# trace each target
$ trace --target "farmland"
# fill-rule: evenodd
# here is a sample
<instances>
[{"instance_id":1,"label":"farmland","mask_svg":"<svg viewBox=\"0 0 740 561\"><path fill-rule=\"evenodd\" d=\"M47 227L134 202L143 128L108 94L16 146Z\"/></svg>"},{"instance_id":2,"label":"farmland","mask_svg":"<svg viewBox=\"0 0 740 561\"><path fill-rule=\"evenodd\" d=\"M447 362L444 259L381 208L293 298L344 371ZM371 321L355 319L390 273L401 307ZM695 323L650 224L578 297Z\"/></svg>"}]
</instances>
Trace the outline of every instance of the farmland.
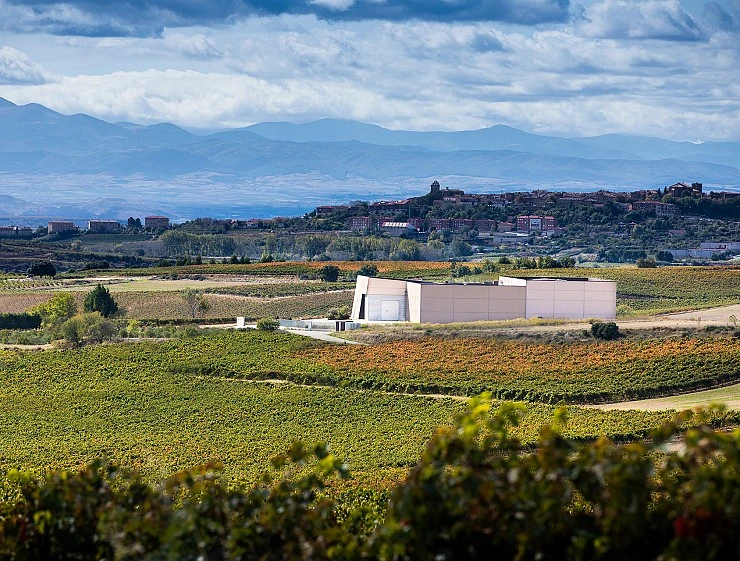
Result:
<instances>
[{"instance_id":1,"label":"farmland","mask_svg":"<svg viewBox=\"0 0 740 561\"><path fill-rule=\"evenodd\" d=\"M648 430L673 416L667 411L604 411L580 406L672 395L740 382L740 340L723 332L704 338L676 334L672 338L602 342L575 340L549 343L476 337L471 329L462 338L452 327L443 333L418 327L413 338L365 346L339 347L284 333L226 332L168 341L106 344L79 349L19 353L0 350L0 471L14 466L40 471L55 467L77 467L100 455L142 471L151 482L178 470L216 459L225 465L224 477L233 484L255 481L272 456L285 450L293 440L328 442L335 454L348 460L356 479L350 485L384 490L404 477L437 425L448 425L465 406L466 397L489 390L496 399L527 401L527 411L515 432L528 443L551 417L557 402L571 403L565 436L582 439L605 435L618 440L642 439ZM125 313L123 324L132 319L166 321L188 318L181 291L191 287L202 290L211 306L200 321L245 317L317 317L352 301L352 275L363 262L337 262L342 272L339 283L317 281L317 270L326 263L273 263L242 265L201 265L120 273L113 272L77 274L54 280L8 278L0 283L0 311L21 312L49 299L55 291L72 291L78 304L101 275ZM622 315L740 303L740 268L590 269L589 275L617 280ZM450 280L449 263L377 262L381 276ZM569 269L541 271L502 270L500 274L578 275ZM740 424L739 412L712 413L715 424ZM469 277L471 281L492 280L495 272Z\"/></svg>"},{"instance_id":2,"label":"farmland","mask_svg":"<svg viewBox=\"0 0 740 561\"><path fill-rule=\"evenodd\" d=\"M328 442L334 452L348 461L357 479L351 485L384 489L404 476L406 469L417 461L424 443L438 425L448 425L465 406L465 401L448 397L402 395L376 390L318 386L304 387L265 381L290 373L300 376L300 369L311 363L295 356L310 349L319 351L326 345L292 335L250 332L221 334L181 341L102 345L75 350L32 353L0 352L0 411L4 422L0 427L0 468L21 467L39 472L53 467L74 468L100 455L140 470L150 479L158 479L174 471L212 460L224 462L224 476L233 483L254 481L272 456L286 449L293 440ZM639 437L671 416L668 412L608 412L572 407L565 435L581 439L606 434L618 439ZM530 404L517 433L526 441L532 441L541 425L550 421L554 408L546 404ZM715 415L717 423L737 422L735 413Z\"/></svg>"},{"instance_id":3,"label":"farmland","mask_svg":"<svg viewBox=\"0 0 740 561\"><path fill-rule=\"evenodd\" d=\"M364 262L335 262L341 271L340 282L332 283L302 280L306 277L315 278L324 262L287 262L277 263L197 265L156 269L130 269L104 272L105 282L113 292L118 293L133 319L183 319L182 311L178 309L176 293L190 287L210 293L212 308L207 317L212 319L233 317L240 315L253 318L271 316L298 318L324 315L329 309L352 303L350 290L355 286L350 279ZM740 267L669 267L653 269L620 268L616 269L588 269L588 275L617 281L617 310L620 317L639 316L713 307L740 303ZM95 285L97 273L74 274L62 279L0 279L0 310L18 312L45 300L55 290L86 291ZM451 279L449 263L423 262L376 262L380 275L392 278L419 278L438 282L448 280L489 281L498 278L498 273L484 273L462 278ZM500 274L519 275L575 276L583 274L585 270L553 269L542 271L504 269ZM267 298L284 298L280 301L268 302Z\"/></svg>"}]
</instances>

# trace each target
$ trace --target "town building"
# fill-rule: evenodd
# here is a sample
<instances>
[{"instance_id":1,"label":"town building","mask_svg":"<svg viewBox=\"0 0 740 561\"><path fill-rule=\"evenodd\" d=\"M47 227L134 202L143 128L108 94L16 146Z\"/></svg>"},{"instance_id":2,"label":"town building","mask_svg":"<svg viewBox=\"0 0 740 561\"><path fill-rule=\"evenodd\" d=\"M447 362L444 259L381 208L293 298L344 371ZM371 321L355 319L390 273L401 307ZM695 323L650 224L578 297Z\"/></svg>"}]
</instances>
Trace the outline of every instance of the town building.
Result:
<instances>
[{"instance_id":1,"label":"town building","mask_svg":"<svg viewBox=\"0 0 740 561\"><path fill-rule=\"evenodd\" d=\"M54 220L48 222L47 231L49 234L56 233L72 231L78 231L79 229L77 225L73 222L70 221Z\"/></svg>"},{"instance_id":2,"label":"town building","mask_svg":"<svg viewBox=\"0 0 740 561\"><path fill-rule=\"evenodd\" d=\"M417 229L412 225L407 222L384 221L379 222L379 228L382 233L386 233L392 236L397 237L404 235L412 235L417 233Z\"/></svg>"},{"instance_id":3,"label":"town building","mask_svg":"<svg viewBox=\"0 0 740 561\"><path fill-rule=\"evenodd\" d=\"M375 214L389 214L397 212L408 212L409 206L409 200L399 200L397 201L381 201L373 203L368 206L368 212Z\"/></svg>"},{"instance_id":4,"label":"town building","mask_svg":"<svg viewBox=\"0 0 740 561\"><path fill-rule=\"evenodd\" d=\"M521 232L537 232L554 230L558 227L557 220L552 216L537 216L534 215L530 216L517 216L517 229Z\"/></svg>"},{"instance_id":5,"label":"town building","mask_svg":"<svg viewBox=\"0 0 740 561\"><path fill-rule=\"evenodd\" d=\"M170 222L168 217L162 216L155 215L151 216L146 216L144 224L145 229L150 229L154 230L159 229L165 229L169 228Z\"/></svg>"},{"instance_id":6,"label":"town building","mask_svg":"<svg viewBox=\"0 0 740 561\"><path fill-rule=\"evenodd\" d=\"M672 185L667 188L667 193L676 198L680 198L688 196L693 197L703 197L703 187L702 183L697 183L695 182L690 184L684 183L677 183Z\"/></svg>"},{"instance_id":7,"label":"town building","mask_svg":"<svg viewBox=\"0 0 740 561\"><path fill-rule=\"evenodd\" d=\"M359 275L357 281L351 317L355 320L427 323L443 323L531 318L536 317L562 319L614 319L616 315L616 281L584 278L512 277L501 276L497 282L477 284L441 283L368 277Z\"/></svg>"},{"instance_id":8,"label":"town building","mask_svg":"<svg viewBox=\"0 0 740 561\"><path fill-rule=\"evenodd\" d=\"M121 224L114 220L88 220L88 231L92 233L107 234L112 233L116 233L120 232L121 228Z\"/></svg>"},{"instance_id":9,"label":"town building","mask_svg":"<svg viewBox=\"0 0 740 561\"><path fill-rule=\"evenodd\" d=\"M372 229L373 225L373 221L371 217L367 216L355 216L351 217L349 225L351 230L359 232L366 232Z\"/></svg>"},{"instance_id":10,"label":"town building","mask_svg":"<svg viewBox=\"0 0 740 561\"><path fill-rule=\"evenodd\" d=\"M33 229L29 227L24 227L14 226L0 226L0 237L25 237L33 235Z\"/></svg>"},{"instance_id":11,"label":"town building","mask_svg":"<svg viewBox=\"0 0 740 561\"><path fill-rule=\"evenodd\" d=\"M658 216L665 216L669 217L673 216L677 216L681 213L679 209L675 204L664 203L656 201L636 201L632 203L632 210L637 211L641 211L654 212Z\"/></svg>"}]
</instances>

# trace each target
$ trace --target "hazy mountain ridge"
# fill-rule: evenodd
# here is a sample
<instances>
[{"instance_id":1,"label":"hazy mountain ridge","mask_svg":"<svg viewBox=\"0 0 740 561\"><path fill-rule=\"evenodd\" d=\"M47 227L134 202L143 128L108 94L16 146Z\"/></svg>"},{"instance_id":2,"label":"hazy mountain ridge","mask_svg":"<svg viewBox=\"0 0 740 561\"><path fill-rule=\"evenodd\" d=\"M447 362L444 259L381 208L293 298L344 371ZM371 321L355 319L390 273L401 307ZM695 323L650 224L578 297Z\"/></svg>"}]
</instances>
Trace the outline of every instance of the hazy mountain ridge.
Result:
<instances>
[{"instance_id":1,"label":"hazy mountain ridge","mask_svg":"<svg viewBox=\"0 0 740 561\"><path fill-rule=\"evenodd\" d=\"M376 192L405 196L426 188L422 178L451 176L489 179L501 185L526 185L532 188L571 183L598 188L630 189L661 186L685 180L730 188L740 185L740 142L676 142L655 138L608 135L579 138L563 138L532 134L502 125L474 131L442 132L396 131L353 121L325 119L306 124L266 123L204 135L194 134L168 122L148 126L131 123L110 123L84 114L64 115L37 104L18 106L0 98L0 193L14 196L21 203L0 198L0 215L18 214L20 208L64 208L98 216L100 211L118 214L146 203L187 217L194 212L201 215L251 207L283 209L308 208L310 204L365 197ZM302 176L326 178L310 188L310 200L298 183ZM73 192L58 186L59 177L83 185ZM267 195L270 185L279 186L287 191ZM169 186L152 190L140 182ZM99 205L102 196L112 199L113 205ZM406 189L418 180L418 187L409 193ZM58 183L53 190L44 178Z\"/></svg>"}]
</instances>

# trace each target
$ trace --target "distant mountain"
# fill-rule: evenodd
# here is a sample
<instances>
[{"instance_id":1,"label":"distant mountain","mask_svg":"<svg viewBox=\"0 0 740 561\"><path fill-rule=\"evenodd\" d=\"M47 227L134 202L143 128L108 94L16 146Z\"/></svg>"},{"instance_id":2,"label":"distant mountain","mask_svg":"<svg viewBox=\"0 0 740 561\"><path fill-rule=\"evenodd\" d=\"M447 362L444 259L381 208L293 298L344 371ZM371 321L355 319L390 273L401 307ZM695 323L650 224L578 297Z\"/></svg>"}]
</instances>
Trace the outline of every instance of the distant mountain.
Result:
<instances>
[{"instance_id":1,"label":"distant mountain","mask_svg":"<svg viewBox=\"0 0 740 561\"><path fill-rule=\"evenodd\" d=\"M689 161L702 161L727 165L736 167L740 166L740 142L707 142L703 143L683 142L676 142L654 137L641 137L610 134L600 136L575 139L582 143L599 146L607 149L629 151L638 154L647 159L663 159L670 158L683 159Z\"/></svg>"},{"instance_id":2,"label":"distant mountain","mask_svg":"<svg viewBox=\"0 0 740 561\"><path fill-rule=\"evenodd\" d=\"M10 199L0 197L0 213L21 214L24 208L53 213L54 208L97 216L111 215L117 218L128 209L157 208L176 216L189 217L214 213L226 216L241 216L251 208L282 213L318 204L374 196L400 197L418 193L429 177L454 177L467 186L495 185L501 188L602 188L631 189L662 186L679 181L701 181L706 185L734 189L740 184L740 142L676 142L655 138L609 135L579 138L566 138L533 134L502 125L471 131L445 132L396 131L354 121L325 119L306 124L266 123L200 136L168 123L145 126L132 123L111 123L82 114L64 115L37 104L18 106L0 97L0 195L11 195Z\"/></svg>"},{"instance_id":3,"label":"distant mountain","mask_svg":"<svg viewBox=\"0 0 740 561\"><path fill-rule=\"evenodd\" d=\"M347 120L323 119L315 122L298 125L287 123L263 123L251 126L246 129L272 140L299 142L321 141L329 142L355 141L390 146L417 146L436 151L485 150L510 150L556 156L592 158L641 159L639 155L622 150L602 147L596 144L590 145L581 143L576 140L532 134L504 125L498 125L480 130L449 132L439 131L423 132L387 130L381 127Z\"/></svg>"}]
</instances>

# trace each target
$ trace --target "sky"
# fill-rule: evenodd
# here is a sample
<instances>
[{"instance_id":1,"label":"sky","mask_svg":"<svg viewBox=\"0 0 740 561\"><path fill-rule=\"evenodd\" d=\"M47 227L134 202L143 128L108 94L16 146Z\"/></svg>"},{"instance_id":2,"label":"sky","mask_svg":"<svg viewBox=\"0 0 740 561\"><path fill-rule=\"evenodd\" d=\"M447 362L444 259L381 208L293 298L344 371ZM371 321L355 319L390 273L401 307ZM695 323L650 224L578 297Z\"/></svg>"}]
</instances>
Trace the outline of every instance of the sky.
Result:
<instances>
[{"instance_id":1,"label":"sky","mask_svg":"<svg viewBox=\"0 0 740 561\"><path fill-rule=\"evenodd\" d=\"M207 0L71 0L67 2L0 0L0 96L19 104L37 102L63 113L86 113L112 122L127 121L145 124L171 122L190 129L213 130L240 127L263 121L305 122L321 118L353 119L399 130L463 130L505 124L536 133L575 136L621 133L691 141L740 140L740 0Z\"/></svg>"}]
</instances>

